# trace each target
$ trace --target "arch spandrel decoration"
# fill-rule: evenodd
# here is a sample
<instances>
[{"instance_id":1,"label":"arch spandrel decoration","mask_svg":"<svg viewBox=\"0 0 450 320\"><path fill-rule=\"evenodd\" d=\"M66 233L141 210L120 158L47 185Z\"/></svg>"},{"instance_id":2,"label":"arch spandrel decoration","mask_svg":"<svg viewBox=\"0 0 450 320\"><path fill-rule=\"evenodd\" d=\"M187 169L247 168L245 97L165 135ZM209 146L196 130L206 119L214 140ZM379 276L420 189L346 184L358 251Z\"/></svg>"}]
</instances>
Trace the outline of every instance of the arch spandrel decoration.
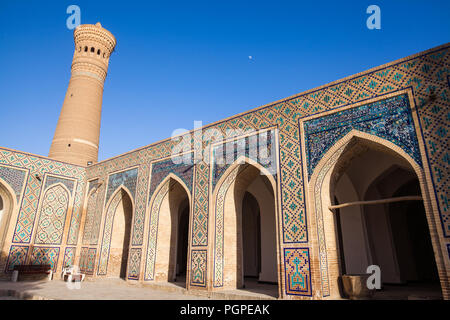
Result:
<instances>
[{"instance_id":1,"label":"arch spandrel decoration","mask_svg":"<svg viewBox=\"0 0 450 320\"><path fill-rule=\"evenodd\" d=\"M407 94L403 94L368 104L340 111L304 122L305 142L308 177L310 179L314 169L323 156L339 139L343 137L352 130L356 130L374 135L389 141L395 144L401 148L408 154L421 166L422 162L417 137Z\"/></svg>"},{"instance_id":2,"label":"arch spandrel decoration","mask_svg":"<svg viewBox=\"0 0 450 320\"><path fill-rule=\"evenodd\" d=\"M122 185L128 189L132 199L134 199L136 190L137 182L138 168L133 168L128 170L115 173L109 175L105 203L108 203L112 195L116 192L118 188Z\"/></svg>"},{"instance_id":3,"label":"arch spandrel decoration","mask_svg":"<svg viewBox=\"0 0 450 320\"><path fill-rule=\"evenodd\" d=\"M192 193L193 176L194 166L193 164L183 163L187 160L191 162L193 161L193 154L191 153L186 155L168 159L152 163L151 176L150 188L148 200L149 202L153 194L162 181L170 174L176 175L187 187L190 193Z\"/></svg>"},{"instance_id":4,"label":"arch spandrel decoration","mask_svg":"<svg viewBox=\"0 0 450 320\"><path fill-rule=\"evenodd\" d=\"M220 179L230 166L235 163L236 160L243 157L250 159L258 163L269 171L276 179L277 171L276 155L275 130L271 129L260 133L257 132L254 134L241 138L221 144L212 145L212 192L215 188ZM232 154L228 153L232 148L233 150ZM240 151L239 146L244 146Z\"/></svg>"},{"instance_id":5,"label":"arch spandrel decoration","mask_svg":"<svg viewBox=\"0 0 450 320\"><path fill-rule=\"evenodd\" d=\"M40 209L39 218L36 232L35 243L38 244L61 244L63 235L67 212L68 210L71 197L66 187L60 183L51 186L45 191Z\"/></svg>"},{"instance_id":6,"label":"arch spandrel decoration","mask_svg":"<svg viewBox=\"0 0 450 320\"><path fill-rule=\"evenodd\" d=\"M0 165L0 176L5 182L11 186L15 193L17 203L19 203L20 198L28 172L29 171L19 168L15 168L8 166Z\"/></svg>"},{"instance_id":7,"label":"arch spandrel decoration","mask_svg":"<svg viewBox=\"0 0 450 320\"><path fill-rule=\"evenodd\" d=\"M75 182L74 180L62 178L63 177L58 177L50 175L49 174L46 178L44 186L44 190L45 190L50 186L59 183L63 184L66 187L70 194L72 194L74 190Z\"/></svg>"}]
</instances>

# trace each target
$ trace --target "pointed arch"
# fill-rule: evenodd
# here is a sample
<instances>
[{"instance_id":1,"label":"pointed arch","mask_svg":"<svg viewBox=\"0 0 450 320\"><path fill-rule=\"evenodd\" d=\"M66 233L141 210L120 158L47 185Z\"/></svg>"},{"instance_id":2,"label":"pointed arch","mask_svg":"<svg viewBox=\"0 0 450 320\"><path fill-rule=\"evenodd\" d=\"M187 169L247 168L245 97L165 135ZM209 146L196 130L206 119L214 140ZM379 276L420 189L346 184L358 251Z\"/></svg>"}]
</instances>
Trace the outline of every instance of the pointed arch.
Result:
<instances>
[{"instance_id":1,"label":"pointed arch","mask_svg":"<svg viewBox=\"0 0 450 320\"><path fill-rule=\"evenodd\" d=\"M422 167L407 153L403 149L397 145L387 140L374 135L357 130L354 129L349 132L343 137L339 140L323 155L321 159L316 166L313 172L309 181L312 182L314 177L317 177L322 168L328 163L328 161L340 148L349 144L351 140L360 139L363 141L366 141L374 143L382 147L386 150L389 150L394 153L405 159L411 166L419 177L423 177L424 173Z\"/></svg>"},{"instance_id":2,"label":"pointed arch","mask_svg":"<svg viewBox=\"0 0 450 320\"><path fill-rule=\"evenodd\" d=\"M0 178L0 196L2 199L2 207L0 210L0 266L6 261L8 254L10 242L8 239L12 239L12 237L15 227L15 221L17 221L18 215L18 206L16 194L11 186L7 182Z\"/></svg>"},{"instance_id":3,"label":"pointed arch","mask_svg":"<svg viewBox=\"0 0 450 320\"><path fill-rule=\"evenodd\" d=\"M243 191L247 189L255 180L260 175L264 175L271 187L271 191L274 198L274 220L276 256L276 262L278 289L278 295L280 296L281 281L280 274L281 256L280 258L279 205L277 182L271 173L259 163L245 156L240 156L234 163L230 165L218 181L216 187L211 196L212 210L213 214L210 220L210 230L214 230L211 244L213 251L210 259L210 263L213 267L209 269L212 282L212 288L230 288L243 285L243 263L242 258L237 257L236 275L232 276L237 278L230 280L226 280L225 269L225 215L227 199L232 185L234 194L238 190L241 197L238 199L234 198L235 205L242 211L241 204L243 197ZM235 212L235 218L239 219L241 212L236 212L237 208L234 208ZM231 287L226 283L230 283ZM236 196L236 193L231 196ZM246 171L246 173L242 175Z\"/></svg>"},{"instance_id":4,"label":"pointed arch","mask_svg":"<svg viewBox=\"0 0 450 320\"><path fill-rule=\"evenodd\" d=\"M220 187L227 178L227 177L233 170L242 165L247 164L253 166L260 171L262 175L266 176L270 182L273 188L274 194L278 193L277 192L277 183L273 176L273 174L269 172L270 171L256 161L248 157L244 156L241 156L233 162L226 170L222 175L216 184L216 186L213 191L213 199L215 199L217 194Z\"/></svg>"},{"instance_id":5,"label":"pointed arch","mask_svg":"<svg viewBox=\"0 0 450 320\"><path fill-rule=\"evenodd\" d=\"M191 203L191 192L190 190L184 181L177 175L171 172L158 184L158 185L155 189L149 202L150 205L155 198L156 198L156 194L163 188L164 184L171 179L172 179L178 182L185 190L185 191L189 198L189 202Z\"/></svg>"},{"instance_id":6,"label":"pointed arch","mask_svg":"<svg viewBox=\"0 0 450 320\"><path fill-rule=\"evenodd\" d=\"M108 201L105 205L105 208L108 208L110 205L114 197L122 190L127 193L131 200L134 206L134 198L132 195L131 191L123 184L120 184L115 190L110 197Z\"/></svg>"},{"instance_id":7,"label":"pointed arch","mask_svg":"<svg viewBox=\"0 0 450 320\"><path fill-rule=\"evenodd\" d=\"M59 182L51 185L46 188L43 196L40 201L39 208L39 215L38 222L34 238L34 243L39 244L61 244L64 233L67 216L72 200L72 195L68 188L63 183Z\"/></svg>"},{"instance_id":8,"label":"pointed arch","mask_svg":"<svg viewBox=\"0 0 450 320\"><path fill-rule=\"evenodd\" d=\"M100 250L97 275L107 275L110 255L111 242L113 234L114 220L116 211L120 203L123 202L124 197L122 196L126 195L130 201L131 205L131 215L129 225L124 232L131 232L131 222L133 218L134 214L134 200L131 193L126 186L122 184L117 188L111 196L107 203L105 212L105 216L103 226L103 231L102 242L100 248Z\"/></svg>"},{"instance_id":9,"label":"pointed arch","mask_svg":"<svg viewBox=\"0 0 450 320\"><path fill-rule=\"evenodd\" d=\"M399 146L389 141L374 135L353 129L335 143L323 156L315 168L308 182L307 202L309 206L309 214L314 216L309 219L313 222L312 229L318 242L318 251L311 254L318 256L320 268L320 277L316 277L315 288L321 288L321 297L339 297L336 277L339 275L339 264L331 264L327 261L338 261L333 213L327 207L333 203L332 192L339 176L346 164L344 157L349 157L348 161L352 155L346 155L346 151L352 147L366 144L373 148L402 159L412 168L419 181L429 229L438 266L444 266L443 257L436 222L439 217L437 211L432 209L437 206L432 204L433 200L429 192L429 187L426 182L424 169L407 153ZM449 280L441 277L441 285ZM304 172L307 172L307 164L304 162ZM441 270L440 275L445 277L445 273Z\"/></svg>"},{"instance_id":10,"label":"pointed arch","mask_svg":"<svg viewBox=\"0 0 450 320\"><path fill-rule=\"evenodd\" d=\"M171 180L181 186L188 198L189 216L189 227L188 234L191 234L191 230L192 210L192 193L182 179L173 173L169 173L159 184L153 193L149 203L148 209L150 218L148 232L148 238L146 252L146 258L144 274L144 281L151 281L156 279L157 274L157 258L158 244L161 233L159 229L160 219L160 211L164 202L168 198L171 187ZM188 237L188 252L190 247L192 238ZM172 273L169 272L168 277L170 281ZM172 230L170 232L171 235Z\"/></svg>"},{"instance_id":11,"label":"pointed arch","mask_svg":"<svg viewBox=\"0 0 450 320\"><path fill-rule=\"evenodd\" d=\"M12 198L13 202L13 205L16 206L18 205L16 194L16 193L11 185L4 180L4 179L0 177L0 188L2 188L3 192L3 194L9 198Z\"/></svg>"}]
</instances>

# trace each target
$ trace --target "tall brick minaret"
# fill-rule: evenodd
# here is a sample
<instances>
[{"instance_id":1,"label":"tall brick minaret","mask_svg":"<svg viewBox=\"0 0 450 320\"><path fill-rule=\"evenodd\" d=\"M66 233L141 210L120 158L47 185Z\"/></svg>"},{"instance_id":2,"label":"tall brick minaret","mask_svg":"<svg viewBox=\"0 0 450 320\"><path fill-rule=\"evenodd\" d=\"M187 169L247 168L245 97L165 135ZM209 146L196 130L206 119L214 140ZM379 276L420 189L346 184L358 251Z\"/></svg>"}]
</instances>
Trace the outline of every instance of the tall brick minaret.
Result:
<instances>
[{"instance_id":1,"label":"tall brick minaret","mask_svg":"<svg viewBox=\"0 0 450 320\"><path fill-rule=\"evenodd\" d=\"M107 74L109 59L116 45L116 38L98 23L94 25L87 24L78 26L74 31L75 50L71 70L71 77L48 156L54 159L85 166L98 161L98 152L101 118L102 99L104 82Z\"/></svg>"}]
</instances>

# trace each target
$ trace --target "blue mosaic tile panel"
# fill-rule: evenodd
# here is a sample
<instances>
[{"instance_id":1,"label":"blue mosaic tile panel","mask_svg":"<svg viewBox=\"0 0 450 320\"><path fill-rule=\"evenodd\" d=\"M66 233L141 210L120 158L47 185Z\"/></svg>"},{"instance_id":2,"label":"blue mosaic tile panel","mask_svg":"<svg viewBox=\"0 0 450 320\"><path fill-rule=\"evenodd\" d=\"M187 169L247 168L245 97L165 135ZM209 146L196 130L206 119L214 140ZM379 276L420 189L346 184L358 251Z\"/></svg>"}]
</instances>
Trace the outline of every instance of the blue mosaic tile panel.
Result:
<instances>
[{"instance_id":1,"label":"blue mosaic tile panel","mask_svg":"<svg viewBox=\"0 0 450 320\"><path fill-rule=\"evenodd\" d=\"M275 138L274 130L270 130L260 134L256 134L222 144L216 145L213 148L213 163L212 190L214 190L217 183L223 174L239 157L244 156L253 160L269 170L276 179L276 161ZM263 137L261 140L258 138Z\"/></svg>"},{"instance_id":2,"label":"blue mosaic tile panel","mask_svg":"<svg viewBox=\"0 0 450 320\"><path fill-rule=\"evenodd\" d=\"M6 149L0 148L0 163L2 166L17 167L22 168L28 172L25 184L24 191L12 242L17 243L30 243L37 214L39 197L42 190L42 182L37 179L35 175L43 176L47 173L59 176L73 177L79 181L83 181L85 173L85 168L56 161L42 157L27 154ZM76 222L79 221L81 201L82 196L81 191L82 183L78 183L72 216L74 223L71 223L70 233L68 239L71 239L70 235L78 230Z\"/></svg>"},{"instance_id":3,"label":"blue mosaic tile panel","mask_svg":"<svg viewBox=\"0 0 450 320\"><path fill-rule=\"evenodd\" d=\"M150 200L154 192L160 183L166 178L169 173L172 173L179 177L186 185L192 194L193 174L194 165L188 163L192 161L185 163L176 163L182 161L182 158L178 157L173 158L175 159L170 158L159 162L153 163L152 167L151 176L150 192L149 193L148 202ZM187 157L192 160L192 153Z\"/></svg>"},{"instance_id":4,"label":"blue mosaic tile panel","mask_svg":"<svg viewBox=\"0 0 450 320\"><path fill-rule=\"evenodd\" d=\"M46 181L44 186L44 190L45 190L50 186L54 184L60 183L66 186L70 192L72 194L73 194L75 182L74 180L66 179L61 177L57 177L50 175L49 174L46 178Z\"/></svg>"},{"instance_id":5,"label":"blue mosaic tile panel","mask_svg":"<svg viewBox=\"0 0 450 320\"><path fill-rule=\"evenodd\" d=\"M422 163L417 138L407 95L400 95L370 104L341 111L325 116L304 122L308 177L310 178L316 166L326 152L341 138L353 129L372 134L385 139L399 146L415 160L420 166Z\"/></svg>"},{"instance_id":6,"label":"blue mosaic tile panel","mask_svg":"<svg viewBox=\"0 0 450 320\"><path fill-rule=\"evenodd\" d=\"M97 249L95 248L89 248L89 249L87 252L86 262L85 267L85 271L87 275L94 275L95 261Z\"/></svg>"},{"instance_id":7,"label":"blue mosaic tile panel","mask_svg":"<svg viewBox=\"0 0 450 320\"><path fill-rule=\"evenodd\" d=\"M34 247L30 257L30 263L33 265L43 265L47 264L51 265L53 272L56 272L57 264L58 261L60 248L58 247Z\"/></svg>"},{"instance_id":8,"label":"blue mosaic tile panel","mask_svg":"<svg viewBox=\"0 0 450 320\"><path fill-rule=\"evenodd\" d=\"M26 262L26 260L29 248L28 246L18 246L14 245L12 246L11 246L6 266L5 272L9 272L13 271L15 265L24 265Z\"/></svg>"},{"instance_id":9,"label":"blue mosaic tile panel","mask_svg":"<svg viewBox=\"0 0 450 320\"><path fill-rule=\"evenodd\" d=\"M137 184L138 168L128 170L109 175L107 194L106 192L106 199L105 203L107 203L109 199L119 186L123 184L131 193L134 200L135 198L136 186Z\"/></svg>"},{"instance_id":10,"label":"blue mosaic tile panel","mask_svg":"<svg viewBox=\"0 0 450 320\"><path fill-rule=\"evenodd\" d=\"M66 190L59 184L52 186L46 190L43 199L40 210L35 239L35 243L42 244L61 244L70 198Z\"/></svg>"},{"instance_id":11,"label":"blue mosaic tile panel","mask_svg":"<svg viewBox=\"0 0 450 320\"><path fill-rule=\"evenodd\" d=\"M191 263L190 284L194 286L206 287L207 273L207 250L191 250Z\"/></svg>"},{"instance_id":12,"label":"blue mosaic tile panel","mask_svg":"<svg viewBox=\"0 0 450 320\"><path fill-rule=\"evenodd\" d=\"M65 249L63 263L62 268L63 266L63 268L67 266L72 265L74 264L75 260L76 247L68 247Z\"/></svg>"},{"instance_id":13,"label":"blue mosaic tile panel","mask_svg":"<svg viewBox=\"0 0 450 320\"><path fill-rule=\"evenodd\" d=\"M311 275L309 259L309 248L285 248L284 251L285 266L286 288L286 294L291 295L312 296Z\"/></svg>"},{"instance_id":14,"label":"blue mosaic tile panel","mask_svg":"<svg viewBox=\"0 0 450 320\"><path fill-rule=\"evenodd\" d=\"M79 268L82 273L86 273L87 265L88 252L89 248L87 247L82 247L80 253Z\"/></svg>"},{"instance_id":15,"label":"blue mosaic tile panel","mask_svg":"<svg viewBox=\"0 0 450 320\"><path fill-rule=\"evenodd\" d=\"M94 179L94 180L89 181L89 184L88 195L95 187L96 189L99 183L99 180L98 179Z\"/></svg>"},{"instance_id":16,"label":"blue mosaic tile panel","mask_svg":"<svg viewBox=\"0 0 450 320\"><path fill-rule=\"evenodd\" d=\"M27 174L27 170L20 169L16 169L12 167L6 166L0 166L0 178L1 178L11 186L15 193L18 203L20 198L22 190Z\"/></svg>"},{"instance_id":17,"label":"blue mosaic tile panel","mask_svg":"<svg viewBox=\"0 0 450 320\"><path fill-rule=\"evenodd\" d=\"M140 271L140 266L142 249L140 248L131 248L129 257L128 270L128 279L137 280L139 279Z\"/></svg>"}]
</instances>

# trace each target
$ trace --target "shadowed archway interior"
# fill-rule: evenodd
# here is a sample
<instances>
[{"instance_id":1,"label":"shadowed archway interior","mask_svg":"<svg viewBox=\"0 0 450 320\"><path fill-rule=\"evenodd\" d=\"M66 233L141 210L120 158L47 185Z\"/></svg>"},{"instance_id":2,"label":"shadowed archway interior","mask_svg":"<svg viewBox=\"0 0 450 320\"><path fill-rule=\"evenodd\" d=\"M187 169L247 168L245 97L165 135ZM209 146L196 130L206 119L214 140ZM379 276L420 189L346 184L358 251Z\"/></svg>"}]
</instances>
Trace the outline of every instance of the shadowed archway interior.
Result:
<instances>
[{"instance_id":1,"label":"shadowed archway interior","mask_svg":"<svg viewBox=\"0 0 450 320\"><path fill-rule=\"evenodd\" d=\"M375 298L403 299L423 295L433 298L441 298L439 280L430 233L423 201L411 200L380 204L358 205L345 207L335 210L334 216L340 275L351 275L366 274L368 265L376 265L380 267L382 288L375 294ZM352 142L340 157L331 176L330 197L337 204L393 198L404 196L422 196L417 174L408 162L400 156L384 147L356 140ZM341 287L341 296L345 296Z\"/></svg>"},{"instance_id":2,"label":"shadowed archway interior","mask_svg":"<svg viewBox=\"0 0 450 320\"><path fill-rule=\"evenodd\" d=\"M155 281L176 282L181 286L185 286L187 269L188 244L190 206L190 199L186 187L176 179L171 177L168 182L169 184L168 191L162 201L159 209L157 238L155 268Z\"/></svg>"},{"instance_id":3,"label":"shadowed archway interior","mask_svg":"<svg viewBox=\"0 0 450 320\"><path fill-rule=\"evenodd\" d=\"M7 239L8 235L12 230L11 230L14 226L14 222L10 222L16 218L12 217L13 213L13 209L15 204L15 198L11 190L7 186L0 183L0 268L4 267L7 257L8 243Z\"/></svg>"},{"instance_id":4,"label":"shadowed archway interior","mask_svg":"<svg viewBox=\"0 0 450 320\"><path fill-rule=\"evenodd\" d=\"M128 256L129 251L132 216L133 208L132 201L128 193L123 190L121 190L116 196L122 197L115 210L112 232L110 252L108 267L108 276L113 277L118 277L126 279Z\"/></svg>"},{"instance_id":5,"label":"shadowed archway interior","mask_svg":"<svg viewBox=\"0 0 450 320\"><path fill-rule=\"evenodd\" d=\"M223 226L223 230L216 227L215 244L215 283L226 289L244 289L249 291L264 292L273 296L278 296L278 275L276 219L276 200L274 194L274 184L253 164L246 163L229 169L228 174L224 175L222 182L218 184L216 199L216 225ZM268 284L263 289L261 283Z\"/></svg>"}]
</instances>

